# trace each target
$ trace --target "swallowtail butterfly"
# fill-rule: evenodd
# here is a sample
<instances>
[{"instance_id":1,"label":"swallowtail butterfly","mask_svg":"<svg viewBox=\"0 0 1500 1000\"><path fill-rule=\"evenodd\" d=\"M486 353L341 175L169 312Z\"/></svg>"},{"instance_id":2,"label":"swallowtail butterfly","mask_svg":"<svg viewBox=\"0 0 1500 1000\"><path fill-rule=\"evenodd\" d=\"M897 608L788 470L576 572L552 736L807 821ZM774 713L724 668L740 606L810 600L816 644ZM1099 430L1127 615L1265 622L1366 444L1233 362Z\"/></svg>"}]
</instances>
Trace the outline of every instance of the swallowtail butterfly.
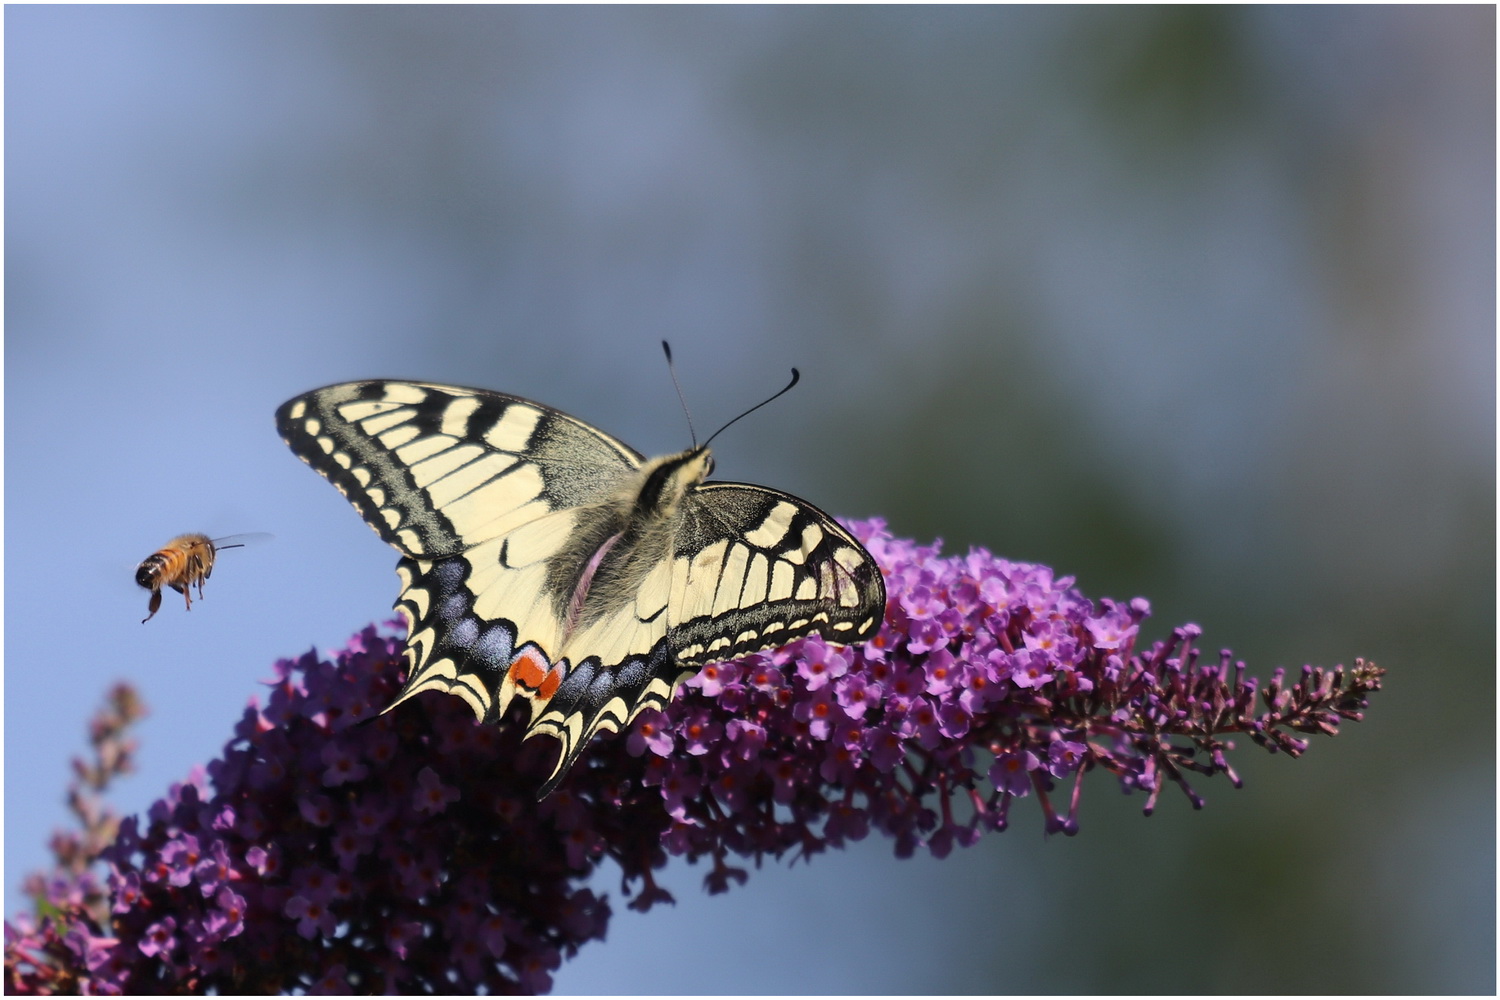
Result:
<instances>
[{"instance_id":1,"label":"swallowtail butterfly","mask_svg":"<svg viewBox=\"0 0 1500 1000\"><path fill-rule=\"evenodd\" d=\"M276 411L278 430L294 453L340 490L379 535L400 552L397 608L408 624L409 681L390 707L429 689L464 698L481 721L497 723L518 695L531 703L527 737L542 733L562 743L558 764L539 792L543 797L556 786L596 730L620 730L645 708L661 708L704 664L783 644L814 632L838 644L872 637L882 623L886 600L881 572L865 548L831 517L804 500L764 486L705 481L714 467L707 445L649 460L617 439L554 408L500 392L418 382L377 380L331 385L291 399Z\"/></svg>"}]
</instances>

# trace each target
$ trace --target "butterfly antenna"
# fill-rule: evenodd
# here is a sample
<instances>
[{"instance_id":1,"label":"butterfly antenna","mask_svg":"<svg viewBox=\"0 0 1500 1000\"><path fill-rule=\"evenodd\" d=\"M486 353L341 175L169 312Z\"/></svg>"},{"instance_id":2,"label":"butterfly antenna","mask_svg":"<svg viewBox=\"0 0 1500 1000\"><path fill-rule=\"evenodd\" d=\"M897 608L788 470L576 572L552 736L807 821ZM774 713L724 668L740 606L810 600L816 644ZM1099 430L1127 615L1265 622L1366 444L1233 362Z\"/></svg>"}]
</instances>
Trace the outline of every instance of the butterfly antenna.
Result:
<instances>
[{"instance_id":1,"label":"butterfly antenna","mask_svg":"<svg viewBox=\"0 0 1500 1000\"><path fill-rule=\"evenodd\" d=\"M669 372L684 412L689 427L694 449L697 448L695 432L692 425L691 416L676 374L669 343L663 339L662 344L669 368Z\"/></svg>"},{"instance_id":2,"label":"butterfly antenna","mask_svg":"<svg viewBox=\"0 0 1500 1000\"><path fill-rule=\"evenodd\" d=\"M798 369L794 367L791 371L791 380L784 388L765 400L742 413L725 424L704 443L704 448L722 432L744 417L773 401L792 389L799 382L800 376Z\"/></svg>"}]
</instances>

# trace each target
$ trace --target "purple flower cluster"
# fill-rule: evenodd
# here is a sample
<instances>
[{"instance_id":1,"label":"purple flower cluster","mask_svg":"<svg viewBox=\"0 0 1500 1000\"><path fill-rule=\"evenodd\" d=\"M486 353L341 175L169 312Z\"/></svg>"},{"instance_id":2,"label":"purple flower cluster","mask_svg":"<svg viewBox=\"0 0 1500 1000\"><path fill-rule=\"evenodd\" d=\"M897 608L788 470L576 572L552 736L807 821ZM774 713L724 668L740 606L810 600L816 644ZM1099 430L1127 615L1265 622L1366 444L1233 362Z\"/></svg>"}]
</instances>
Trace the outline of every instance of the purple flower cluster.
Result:
<instances>
[{"instance_id":1,"label":"purple flower cluster","mask_svg":"<svg viewBox=\"0 0 1500 1000\"><path fill-rule=\"evenodd\" d=\"M672 898L652 877L670 855L711 858L710 892L747 876L728 859L815 853L878 830L893 837L898 855L924 848L939 856L1007 823L1012 801L1035 794L1049 830L1076 833L1082 775L1101 766L1145 794L1148 814L1169 779L1200 804L1185 775L1227 773L1225 737L1241 732L1270 749L1299 755L1307 744L1286 731L1336 733L1340 719L1356 719L1382 671L1358 661L1353 671L1310 669L1289 687L1278 670L1264 690L1224 653L1217 664L1199 664L1191 625L1137 654L1134 644L1147 602L1093 604L1044 567L1003 561L981 550L956 558L891 537L879 521L852 525L883 568L890 599L884 629L861 647L833 647L814 636L779 650L706 667L665 712L645 712L623 737L596 739L551 797L534 800L557 752L552 740L519 741L521 726L481 727L459 699L431 694L383 716L405 669L401 641L367 628L329 662L311 654L279 664L266 707L250 705L224 755L155 805L144 822L126 820L109 846L73 851L74 865L32 885L40 917L6 924L6 987L13 992L541 992L549 988L551 970L606 928L610 904L582 886L605 856L619 863L635 909ZM107 897L85 869L96 856L110 865ZM1049 799L1060 783L1070 791L1061 816Z\"/></svg>"},{"instance_id":2,"label":"purple flower cluster","mask_svg":"<svg viewBox=\"0 0 1500 1000\"><path fill-rule=\"evenodd\" d=\"M115 778L132 772L136 742L127 736L132 726L147 713L131 686L119 683L107 695L105 704L90 722L91 760L73 758L74 780L69 784L67 800L80 829L55 833L50 845L56 867L50 874L33 873L23 881L23 890L37 901L39 921L26 913L18 916L14 924L6 923L5 968L6 993L74 993L90 980L89 971L101 956L90 931L108 923L110 894L92 869L104 850L114 841L120 825L117 817L103 804L102 794Z\"/></svg>"},{"instance_id":3,"label":"purple flower cluster","mask_svg":"<svg viewBox=\"0 0 1500 1000\"><path fill-rule=\"evenodd\" d=\"M248 708L224 754L152 807L144 823L128 818L100 858L109 864L110 913L102 920L78 907L52 906L63 918L7 927L7 976L22 993L42 954L73 967L73 983L91 993L177 992L542 992L550 987L550 973L583 942L602 935L610 910L582 881L565 843L567 796L535 803L537 762L512 774L502 760L537 760L493 728L479 728L465 706L451 698L427 699L421 711L375 714L394 696L404 660L401 641L378 633L372 625L330 662L311 654L279 663L267 705Z\"/></svg>"},{"instance_id":4,"label":"purple flower cluster","mask_svg":"<svg viewBox=\"0 0 1500 1000\"><path fill-rule=\"evenodd\" d=\"M1234 732L1295 757L1308 745L1283 730L1336 734L1340 719L1358 720L1368 692L1379 689L1380 668L1358 661L1346 684L1344 671L1304 668L1301 682L1288 688L1279 668L1263 693L1266 709L1256 714L1257 682L1223 650L1216 664L1203 665L1191 643L1201 631L1188 624L1140 654L1134 652L1139 627L1150 611L1146 600L1092 602L1045 566L1010 562L978 549L958 558L890 536L879 520L849 525L882 567L890 594L885 627L872 641L857 647L830 647L818 637L702 670L666 711L640 718L627 744L633 753L650 753L646 781L659 787L673 823L665 842L672 853L714 858L711 890L744 873L724 865L727 855L779 855L792 847L809 854L877 830L892 836L899 856L924 848L939 857L974 842L984 829L1004 830L1012 801L1035 793L1049 832L1077 833L1082 776L1096 767L1114 773L1126 791L1142 790L1149 816L1167 780L1182 788L1195 808L1203 804L1185 776L1222 774L1240 784L1224 756ZM1061 783L1069 788L1067 806L1060 814L1048 795Z\"/></svg>"}]
</instances>

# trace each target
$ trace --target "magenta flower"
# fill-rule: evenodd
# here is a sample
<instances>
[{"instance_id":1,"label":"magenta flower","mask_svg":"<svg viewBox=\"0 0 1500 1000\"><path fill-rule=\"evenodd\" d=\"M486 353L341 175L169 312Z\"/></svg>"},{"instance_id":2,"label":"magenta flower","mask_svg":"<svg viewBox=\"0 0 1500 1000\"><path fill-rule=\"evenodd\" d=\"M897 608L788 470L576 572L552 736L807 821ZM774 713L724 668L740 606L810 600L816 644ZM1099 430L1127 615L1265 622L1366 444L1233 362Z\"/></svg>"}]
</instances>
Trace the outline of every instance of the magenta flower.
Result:
<instances>
[{"instance_id":1,"label":"magenta flower","mask_svg":"<svg viewBox=\"0 0 1500 1000\"><path fill-rule=\"evenodd\" d=\"M299 811L303 819L316 826L325 827L333 822L335 815L333 801L327 796L320 794L311 794L300 798L298 803Z\"/></svg>"},{"instance_id":2,"label":"magenta flower","mask_svg":"<svg viewBox=\"0 0 1500 1000\"><path fill-rule=\"evenodd\" d=\"M1039 765L1036 755L1030 750L1018 752L1011 751L998 754L990 768L988 775L991 784L1006 795L1020 797L1028 794L1031 787L1031 774Z\"/></svg>"},{"instance_id":3,"label":"magenta flower","mask_svg":"<svg viewBox=\"0 0 1500 1000\"><path fill-rule=\"evenodd\" d=\"M800 642L801 656L797 659L796 673L806 684L808 690L818 691L847 672L849 661L839 648L829 646L821 637L814 635Z\"/></svg>"},{"instance_id":4,"label":"magenta flower","mask_svg":"<svg viewBox=\"0 0 1500 1000\"><path fill-rule=\"evenodd\" d=\"M414 794L413 805L416 810L423 813L437 814L443 812L449 804L461 797L459 791L444 784L432 768L424 767L417 775L417 789Z\"/></svg>"},{"instance_id":5,"label":"magenta flower","mask_svg":"<svg viewBox=\"0 0 1500 1000\"><path fill-rule=\"evenodd\" d=\"M140 938L137 947L144 956L151 957L169 955L176 942L175 936L176 922L172 916L168 916L160 921L150 924Z\"/></svg>"},{"instance_id":6,"label":"magenta flower","mask_svg":"<svg viewBox=\"0 0 1500 1000\"><path fill-rule=\"evenodd\" d=\"M708 753L722 745L723 725L714 718L711 709L707 704L688 713L681 721L677 728L683 739L682 748L684 752L696 756Z\"/></svg>"},{"instance_id":7,"label":"magenta flower","mask_svg":"<svg viewBox=\"0 0 1500 1000\"><path fill-rule=\"evenodd\" d=\"M856 675L842 678L835 685L836 695L839 705L850 719L860 719L873 703L877 702L880 692L879 686L871 683L863 676Z\"/></svg>"},{"instance_id":8,"label":"magenta flower","mask_svg":"<svg viewBox=\"0 0 1500 1000\"><path fill-rule=\"evenodd\" d=\"M924 849L939 858L1007 825L1014 800L1036 799L1047 832L1078 832L1084 775L1108 771L1151 812L1170 782L1201 806L1188 776L1236 778L1226 757L1237 734L1271 750L1301 755L1310 733L1336 734L1341 720L1358 720L1383 671L1359 660L1351 670L1306 667L1292 684L1279 668L1263 686L1228 654L1201 664L1190 625L1138 651L1147 602L1091 602L1045 567L1009 562L979 550L955 558L891 537L879 521L852 525L885 571L890 599L884 629L861 647L832 647L816 637L707 669L662 712L644 712L623 735L595 740L548 800L535 801L557 753L550 740L519 741L520 725L476 726L465 702L433 693L380 716L403 680L402 641L368 627L330 660L310 654L278 663L265 709L251 703L222 757L169 790L143 820L116 821L79 798L84 832L59 839L59 871L27 881L46 915L6 923L8 992L544 992L562 961L606 932L611 904L585 886L606 857L620 867L630 907L643 910L671 897L652 877L671 855L710 859L705 885L715 893L747 879L749 863L795 851L807 855L882 833L901 857ZM117 691L96 743L101 762L90 787L102 788L124 758L122 734L140 707ZM106 884L88 869L97 859L111 866Z\"/></svg>"},{"instance_id":9,"label":"magenta flower","mask_svg":"<svg viewBox=\"0 0 1500 1000\"><path fill-rule=\"evenodd\" d=\"M695 688L708 697L716 697L723 691L726 684L730 684L738 679L740 670L735 662L706 664L699 673L685 682L685 686Z\"/></svg>"},{"instance_id":10,"label":"magenta flower","mask_svg":"<svg viewBox=\"0 0 1500 1000\"><path fill-rule=\"evenodd\" d=\"M201 859L197 837L188 835L168 843L163 849L160 856L161 864L153 870L159 876L164 875L171 885L180 887L188 885L194 880L196 868Z\"/></svg>"},{"instance_id":11,"label":"magenta flower","mask_svg":"<svg viewBox=\"0 0 1500 1000\"><path fill-rule=\"evenodd\" d=\"M285 903L284 910L285 915L298 921L297 930L302 937L311 939L319 935L331 938L335 925L334 915L322 899L295 894Z\"/></svg>"},{"instance_id":12,"label":"magenta flower","mask_svg":"<svg viewBox=\"0 0 1500 1000\"><path fill-rule=\"evenodd\" d=\"M361 779L367 775L367 768L361 763L351 748L336 742L330 742L323 747L320 755L322 761L327 767L323 775L323 785L334 786Z\"/></svg>"}]
</instances>

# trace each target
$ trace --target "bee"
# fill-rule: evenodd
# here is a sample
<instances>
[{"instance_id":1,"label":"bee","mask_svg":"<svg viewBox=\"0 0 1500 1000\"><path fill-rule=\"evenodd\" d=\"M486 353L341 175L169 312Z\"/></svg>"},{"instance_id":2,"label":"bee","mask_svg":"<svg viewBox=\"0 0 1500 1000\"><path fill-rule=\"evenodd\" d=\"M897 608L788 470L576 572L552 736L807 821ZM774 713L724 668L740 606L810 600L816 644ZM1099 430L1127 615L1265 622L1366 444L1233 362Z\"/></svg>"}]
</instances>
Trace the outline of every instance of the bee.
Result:
<instances>
[{"instance_id":1,"label":"bee","mask_svg":"<svg viewBox=\"0 0 1500 1000\"><path fill-rule=\"evenodd\" d=\"M151 592L147 616L141 623L149 621L160 608L163 588L169 587L184 595L187 609L191 608L190 588L197 586L200 601L203 597L203 584L211 574L217 552L226 549L242 547L259 535L239 535L216 539L200 533L190 533L175 537L159 550L141 562L136 573L136 583Z\"/></svg>"}]
</instances>

